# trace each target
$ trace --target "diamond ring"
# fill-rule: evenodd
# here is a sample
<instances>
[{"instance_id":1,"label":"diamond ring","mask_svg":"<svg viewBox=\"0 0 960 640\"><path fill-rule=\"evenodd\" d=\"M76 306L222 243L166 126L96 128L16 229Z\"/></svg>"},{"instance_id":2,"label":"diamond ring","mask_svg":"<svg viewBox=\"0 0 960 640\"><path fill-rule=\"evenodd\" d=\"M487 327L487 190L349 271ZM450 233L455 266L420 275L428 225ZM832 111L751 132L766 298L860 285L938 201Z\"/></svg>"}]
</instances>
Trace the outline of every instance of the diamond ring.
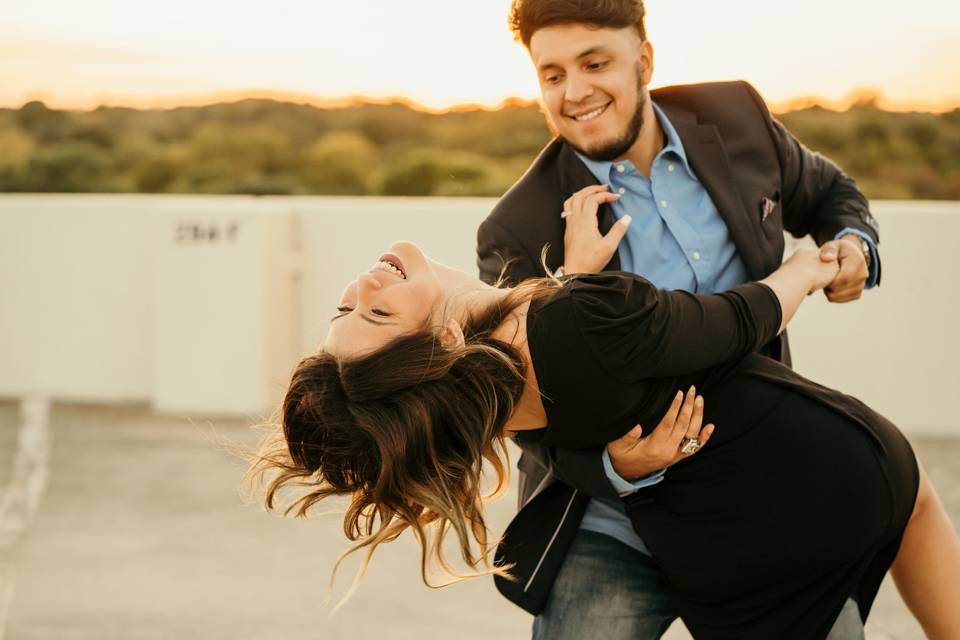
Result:
<instances>
[{"instance_id":1,"label":"diamond ring","mask_svg":"<svg viewBox=\"0 0 960 640\"><path fill-rule=\"evenodd\" d=\"M680 454L691 455L697 452L702 446L698 439L686 437L682 440L679 447Z\"/></svg>"}]
</instances>

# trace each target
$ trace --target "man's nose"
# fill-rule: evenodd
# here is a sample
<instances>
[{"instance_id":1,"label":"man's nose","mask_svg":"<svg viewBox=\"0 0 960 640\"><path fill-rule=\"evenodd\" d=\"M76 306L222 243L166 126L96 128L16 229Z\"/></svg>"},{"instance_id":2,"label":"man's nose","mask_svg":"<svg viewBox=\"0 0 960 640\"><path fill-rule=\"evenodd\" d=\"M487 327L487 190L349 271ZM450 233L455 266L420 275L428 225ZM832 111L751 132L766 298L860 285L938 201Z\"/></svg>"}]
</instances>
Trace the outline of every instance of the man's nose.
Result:
<instances>
[{"instance_id":1,"label":"man's nose","mask_svg":"<svg viewBox=\"0 0 960 640\"><path fill-rule=\"evenodd\" d=\"M593 87L587 78L580 74L570 74L567 77L564 97L566 101L576 103L581 102L592 95L593 91Z\"/></svg>"}]
</instances>

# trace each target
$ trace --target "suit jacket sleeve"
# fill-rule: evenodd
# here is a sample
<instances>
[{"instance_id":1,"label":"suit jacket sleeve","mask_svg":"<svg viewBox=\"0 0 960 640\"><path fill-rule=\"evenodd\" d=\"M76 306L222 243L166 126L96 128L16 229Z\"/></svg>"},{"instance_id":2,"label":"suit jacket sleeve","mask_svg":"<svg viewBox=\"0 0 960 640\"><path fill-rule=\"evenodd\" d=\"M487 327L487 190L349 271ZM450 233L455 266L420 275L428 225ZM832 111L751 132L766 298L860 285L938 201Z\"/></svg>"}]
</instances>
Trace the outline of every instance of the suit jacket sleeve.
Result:
<instances>
[{"instance_id":1,"label":"suit jacket sleeve","mask_svg":"<svg viewBox=\"0 0 960 640\"><path fill-rule=\"evenodd\" d=\"M477 262L480 278L488 284L496 284L502 277L505 284L514 285L528 278L545 275L542 268L533 262L517 236L492 218L487 218L478 229L477 238Z\"/></svg>"},{"instance_id":2,"label":"suit jacket sleeve","mask_svg":"<svg viewBox=\"0 0 960 640\"><path fill-rule=\"evenodd\" d=\"M848 227L860 230L879 243L878 225L870 213L868 201L851 178L829 159L808 149L786 130L784 126L772 116L759 94L749 85L744 85L758 107L771 135L781 168L783 190L781 196L784 228L796 237L812 235L818 245L831 240L842 230Z\"/></svg>"}]
</instances>

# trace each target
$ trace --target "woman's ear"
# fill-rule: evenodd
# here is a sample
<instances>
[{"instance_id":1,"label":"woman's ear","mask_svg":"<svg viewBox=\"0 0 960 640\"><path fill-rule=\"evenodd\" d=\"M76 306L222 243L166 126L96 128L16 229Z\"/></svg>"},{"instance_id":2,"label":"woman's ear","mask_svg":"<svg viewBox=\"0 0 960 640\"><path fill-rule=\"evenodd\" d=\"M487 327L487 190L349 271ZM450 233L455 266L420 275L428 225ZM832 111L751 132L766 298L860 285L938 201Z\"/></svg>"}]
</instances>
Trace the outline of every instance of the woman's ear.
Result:
<instances>
[{"instance_id":1,"label":"woman's ear","mask_svg":"<svg viewBox=\"0 0 960 640\"><path fill-rule=\"evenodd\" d=\"M453 349L463 347L465 343L465 337L461 326L455 319L448 319L441 330L439 338L442 346L447 349Z\"/></svg>"}]
</instances>

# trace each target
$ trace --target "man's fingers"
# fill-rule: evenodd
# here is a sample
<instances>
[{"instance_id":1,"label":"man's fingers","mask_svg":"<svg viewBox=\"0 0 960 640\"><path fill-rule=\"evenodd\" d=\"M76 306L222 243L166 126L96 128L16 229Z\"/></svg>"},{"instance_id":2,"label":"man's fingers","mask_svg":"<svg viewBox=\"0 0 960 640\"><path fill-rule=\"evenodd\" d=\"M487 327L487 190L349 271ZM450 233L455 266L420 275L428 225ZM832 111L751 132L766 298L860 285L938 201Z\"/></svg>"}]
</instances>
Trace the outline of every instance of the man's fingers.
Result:
<instances>
[{"instance_id":1,"label":"man's fingers","mask_svg":"<svg viewBox=\"0 0 960 640\"><path fill-rule=\"evenodd\" d=\"M853 289L848 289L840 291L835 291L825 290L824 292L828 300L833 303L843 303L857 300L862 297L862 289L858 288Z\"/></svg>"},{"instance_id":2,"label":"man's fingers","mask_svg":"<svg viewBox=\"0 0 960 640\"><path fill-rule=\"evenodd\" d=\"M830 262L836 260L839 254L839 241L834 240L824 243L820 248L820 259L824 262Z\"/></svg>"}]
</instances>

